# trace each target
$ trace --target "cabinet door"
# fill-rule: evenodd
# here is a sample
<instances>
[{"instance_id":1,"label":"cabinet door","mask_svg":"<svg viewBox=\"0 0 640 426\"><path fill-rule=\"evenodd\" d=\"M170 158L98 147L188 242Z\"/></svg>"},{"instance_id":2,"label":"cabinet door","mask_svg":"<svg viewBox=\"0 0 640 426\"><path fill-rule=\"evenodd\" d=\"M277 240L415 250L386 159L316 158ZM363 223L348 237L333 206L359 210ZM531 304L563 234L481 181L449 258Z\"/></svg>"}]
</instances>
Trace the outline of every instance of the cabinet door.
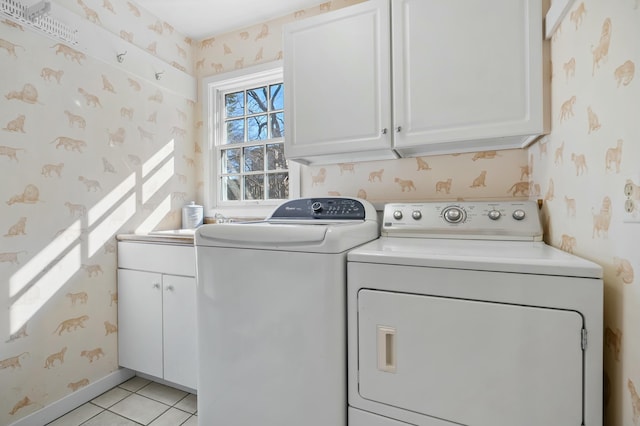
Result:
<instances>
[{"instance_id":1,"label":"cabinet door","mask_svg":"<svg viewBox=\"0 0 640 426\"><path fill-rule=\"evenodd\" d=\"M544 134L543 105L542 6L540 0L492 0L479 2L452 0L392 0L393 89L394 97L393 107L395 125L401 127L401 131L395 134L395 146L403 155L520 147L529 142L532 135Z\"/></svg>"},{"instance_id":2,"label":"cabinet door","mask_svg":"<svg viewBox=\"0 0 640 426\"><path fill-rule=\"evenodd\" d=\"M163 327L164 333L164 379L193 389L197 388L197 335L196 302L196 280L192 277L183 277L168 275L163 275L164 303Z\"/></svg>"},{"instance_id":3,"label":"cabinet door","mask_svg":"<svg viewBox=\"0 0 640 426\"><path fill-rule=\"evenodd\" d=\"M333 158L343 161L369 159L396 158L391 150L390 75L390 29L389 4L387 0L373 0L364 3L290 24L284 28L284 64L286 127L285 152L288 159L322 162Z\"/></svg>"},{"instance_id":4,"label":"cabinet door","mask_svg":"<svg viewBox=\"0 0 640 426\"><path fill-rule=\"evenodd\" d=\"M163 349L162 322L162 274L141 271L118 269L118 329L119 365L141 372L162 378L163 372L163 360L162 353Z\"/></svg>"}]
</instances>

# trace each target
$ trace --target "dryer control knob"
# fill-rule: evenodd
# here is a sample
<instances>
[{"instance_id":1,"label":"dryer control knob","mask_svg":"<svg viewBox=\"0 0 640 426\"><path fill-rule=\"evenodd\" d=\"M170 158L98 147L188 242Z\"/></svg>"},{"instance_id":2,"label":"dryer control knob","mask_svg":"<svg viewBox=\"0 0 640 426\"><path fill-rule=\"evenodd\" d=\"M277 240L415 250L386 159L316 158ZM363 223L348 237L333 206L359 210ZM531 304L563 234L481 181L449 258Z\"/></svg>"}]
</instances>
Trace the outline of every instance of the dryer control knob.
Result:
<instances>
[{"instance_id":1,"label":"dryer control knob","mask_svg":"<svg viewBox=\"0 0 640 426\"><path fill-rule=\"evenodd\" d=\"M515 210L512 215L514 219L519 221L523 220L526 216L526 214L524 210L520 209L516 210Z\"/></svg>"},{"instance_id":2,"label":"dryer control knob","mask_svg":"<svg viewBox=\"0 0 640 426\"><path fill-rule=\"evenodd\" d=\"M501 215L500 211L496 210L492 210L488 212L488 217L492 220L498 220L501 216Z\"/></svg>"},{"instance_id":3,"label":"dryer control knob","mask_svg":"<svg viewBox=\"0 0 640 426\"><path fill-rule=\"evenodd\" d=\"M451 223L458 223L464 221L464 211L459 207L452 206L445 209L443 213L443 216L446 222Z\"/></svg>"},{"instance_id":4,"label":"dryer control knob","mask_svg":"<svg viewBox=\"0 0 640 426\"><path fill-rule=\"evenodd\" d=\"M403 217L402 211L398 210L397 210L393 212L393 215L394 219L399 220L401 220Z\"/></svg>"},{"instance_id":5,"label":"dryer control knob","mask_svg":"<svg viewBox=\"0 0 640 426\"><path fill-rule=\"evenodd\" d=\"M412 212L412 218L415 220L420 220L422 218L422 214L421 211L417 210L416 210Z\"/></svg>"}]
</instances>

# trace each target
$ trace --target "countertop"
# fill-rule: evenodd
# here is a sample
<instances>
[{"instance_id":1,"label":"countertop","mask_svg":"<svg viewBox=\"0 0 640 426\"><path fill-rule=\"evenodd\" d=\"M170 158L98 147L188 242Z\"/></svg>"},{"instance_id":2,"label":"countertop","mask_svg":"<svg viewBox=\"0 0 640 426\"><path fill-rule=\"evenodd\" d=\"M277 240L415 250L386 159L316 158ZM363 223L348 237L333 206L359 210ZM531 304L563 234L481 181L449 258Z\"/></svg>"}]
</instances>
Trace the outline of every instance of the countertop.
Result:
<instances>
[{"instance_id":1,"label":"countertop","mask_svg":"<svg viewBox=\"0 0 640 426\"><path fill-rule=\"evenodd\" d=\"M146 234L118 234L116 238L119 241L142 242L149 243L172 244L177 245L194 245L194 239L195 229L181 229L177 230L153 231Z\"/></svg>"}]
</instances>

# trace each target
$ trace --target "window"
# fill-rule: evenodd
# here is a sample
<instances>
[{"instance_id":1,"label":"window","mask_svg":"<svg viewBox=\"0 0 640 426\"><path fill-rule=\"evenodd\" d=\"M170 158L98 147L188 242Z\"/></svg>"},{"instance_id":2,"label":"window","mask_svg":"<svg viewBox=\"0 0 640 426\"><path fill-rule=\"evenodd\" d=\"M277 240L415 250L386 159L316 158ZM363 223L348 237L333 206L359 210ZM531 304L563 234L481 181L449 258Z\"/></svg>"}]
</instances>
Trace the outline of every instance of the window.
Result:
<instances>
[{"instance_id":1,"label":"window","mask_svg":"<svg viewBox=\"0 0 640 426\"><path fill-rule=\"evenodd\" d=\"M282 67L279 63L257 67L204 79L207 100L204 113L207 119L208 161L205 183L205 202L207 208L227 211L236 216L267 206L271 207L297 194L297 168L287 161L284 154L284 90Z\"/></svg>"}]
</instances>

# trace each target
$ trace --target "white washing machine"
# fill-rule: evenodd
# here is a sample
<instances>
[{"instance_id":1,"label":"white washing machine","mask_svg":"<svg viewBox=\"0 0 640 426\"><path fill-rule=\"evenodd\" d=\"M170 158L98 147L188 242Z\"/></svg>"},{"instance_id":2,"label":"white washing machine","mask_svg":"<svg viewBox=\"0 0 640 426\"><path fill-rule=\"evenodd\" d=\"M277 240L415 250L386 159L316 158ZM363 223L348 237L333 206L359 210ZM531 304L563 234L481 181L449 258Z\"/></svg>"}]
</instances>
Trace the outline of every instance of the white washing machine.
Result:
<instances>
[{"instance_id":1,"label":"white washing machine","mask_svg":"<svg viewBox=\"0 0 640 426\"><path fill-rule=\"evenodd\" d=\"M363 200L344 198L308 198L285 202L264 222L204 225L196 231L199 368L198 385L198 416L200 425L241 426L343 426L347 425L346 320L346 251L379 237L379 226L374 206Z\"/></svg>"},{"instance_id":2,"label":"white washing machine","mask_svg":"<svg viewBox=\"0 0 640 426\"><path fill-rule=\"evenodd\" d=\"M348 324L349 426L442 426L461 425L484 426L602 426L603 281L600 266L549 246L543 243L537 204L533 202L472 202L456 203L436 202L412 204L390 204L385 207L381 238L351 251L348 256Z\"/></svg>"}]
</instances>

